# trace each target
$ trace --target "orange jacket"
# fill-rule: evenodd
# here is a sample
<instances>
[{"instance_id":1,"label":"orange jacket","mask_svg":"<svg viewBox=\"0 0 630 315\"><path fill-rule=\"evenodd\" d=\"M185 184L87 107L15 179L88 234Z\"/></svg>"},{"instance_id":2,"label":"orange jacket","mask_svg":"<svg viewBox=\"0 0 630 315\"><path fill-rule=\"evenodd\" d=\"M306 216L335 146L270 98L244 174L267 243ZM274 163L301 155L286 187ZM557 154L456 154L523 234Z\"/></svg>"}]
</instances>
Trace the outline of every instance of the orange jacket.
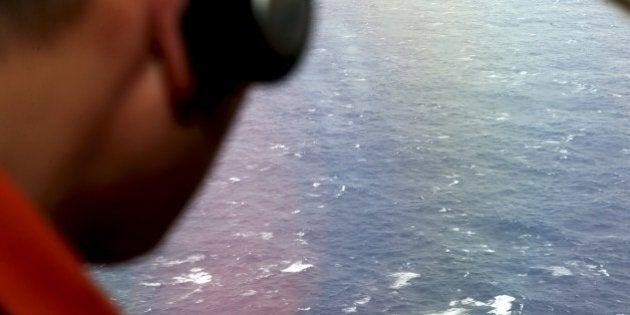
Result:
<instances>
[{"instance_id":1,"label":"orange jacket","mask_svg":"<svg viewBox=\"0 0 630 315\"><path fill-rule=\"evenodd\" d=\"M89 279L85 274L82 263L32 203L0 172L0 314L3 308L10 314L61 314L65 315L82 314L117 314L116 310L110 302Z\"/></svg>"}]
</instances>

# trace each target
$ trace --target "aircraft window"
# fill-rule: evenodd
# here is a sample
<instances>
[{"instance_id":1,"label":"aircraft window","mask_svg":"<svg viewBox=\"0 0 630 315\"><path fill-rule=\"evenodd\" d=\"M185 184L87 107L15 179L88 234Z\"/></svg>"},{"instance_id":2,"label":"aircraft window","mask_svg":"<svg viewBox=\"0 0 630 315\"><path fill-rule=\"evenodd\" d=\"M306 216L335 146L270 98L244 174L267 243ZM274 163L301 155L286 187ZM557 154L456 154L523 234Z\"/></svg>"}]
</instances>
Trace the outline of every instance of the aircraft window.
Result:
<instances>
[{"instance_id":1,"label":"aircraft window","mask_svg":"<svg viewBox=\"0 0 630 315\"><path fill-rule=\"evenodd\" d=\"M318 1L317 27L306 59L294 76L283 84L258 87L249 94L248 103L214 171L171 237L156 251L137 262L114 267L94 267L93 273L128 314L485 314L620 314L630 310L630 236L627 228L630 217L630 16L603 1L563 0L361 1Z\"/></svg>"}]
</instances>

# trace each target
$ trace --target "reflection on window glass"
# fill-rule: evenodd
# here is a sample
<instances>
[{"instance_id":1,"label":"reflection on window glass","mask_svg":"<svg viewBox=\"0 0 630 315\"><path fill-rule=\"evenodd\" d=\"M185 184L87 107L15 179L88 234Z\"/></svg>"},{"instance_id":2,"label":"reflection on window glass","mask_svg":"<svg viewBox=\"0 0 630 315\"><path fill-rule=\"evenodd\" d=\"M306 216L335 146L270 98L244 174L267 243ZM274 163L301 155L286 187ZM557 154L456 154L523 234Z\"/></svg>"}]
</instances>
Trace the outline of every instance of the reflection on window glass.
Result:
<instances>
[{"instance_id":1,"label":"reflection on window glass","mask_svg":"<svg viewBox=\"0 0 630 315\"><path fill-rule=\"evenodd\" d=\"M291 80L280 86L262 86L249 93L249 101L217 167L168 241L157 251L138 262L113 268L94 268L94 274L129 314L576 314L615 314L630 310L630 237L627 232L630 210L630 19L620 10L603 2L575 0L351 1L318 0L317 26L308 57Z\"/></svg>"}]
</instances>

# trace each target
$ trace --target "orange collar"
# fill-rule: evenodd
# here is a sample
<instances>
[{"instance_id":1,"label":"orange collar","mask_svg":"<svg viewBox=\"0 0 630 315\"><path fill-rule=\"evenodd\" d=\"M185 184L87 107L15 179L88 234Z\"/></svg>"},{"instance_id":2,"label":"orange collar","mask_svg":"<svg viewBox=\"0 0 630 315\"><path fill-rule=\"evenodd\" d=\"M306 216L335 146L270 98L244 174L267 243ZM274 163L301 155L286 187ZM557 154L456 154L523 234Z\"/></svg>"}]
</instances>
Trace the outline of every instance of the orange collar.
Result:
<instances>
[{"instance_id":1,"label":"orange collar","mask_svg":"<svg viewBox=\"0 0 630 315\"><path fill-rule=\"evenodd\" d=\"M109 301L86 276L81 262L71 251L60 236L16 187L12 185L4 174L0 171L0 304L10 314L62 314L66 315L81 314L117 314L116 310Z\"/></svg>"}]
</instances>

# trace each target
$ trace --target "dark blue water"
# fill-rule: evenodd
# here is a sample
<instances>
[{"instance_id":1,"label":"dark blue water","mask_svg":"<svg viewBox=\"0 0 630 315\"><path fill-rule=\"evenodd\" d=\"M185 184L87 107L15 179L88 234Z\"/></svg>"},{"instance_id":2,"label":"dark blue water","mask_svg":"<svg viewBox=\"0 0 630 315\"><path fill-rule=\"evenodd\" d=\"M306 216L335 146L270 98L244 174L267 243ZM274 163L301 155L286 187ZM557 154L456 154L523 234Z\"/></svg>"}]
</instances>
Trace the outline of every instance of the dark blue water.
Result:
<instances>
[{"instance_id":1,"label":"dark blue water","mask_svg":"<svg viewBox=\"0 0 630 315\"><path fill-rule=\"evenodd\" d=\"M344 314L629 314L630 310L630 175L630 18L602 1L554 0L372 1L319 1L318 27L308 58L292 80L282 85L255 89L214 172L166 243L151 255L139 261L114 268L96 267L94 274L129 314Z\"/></svg>"}]
</instances>

